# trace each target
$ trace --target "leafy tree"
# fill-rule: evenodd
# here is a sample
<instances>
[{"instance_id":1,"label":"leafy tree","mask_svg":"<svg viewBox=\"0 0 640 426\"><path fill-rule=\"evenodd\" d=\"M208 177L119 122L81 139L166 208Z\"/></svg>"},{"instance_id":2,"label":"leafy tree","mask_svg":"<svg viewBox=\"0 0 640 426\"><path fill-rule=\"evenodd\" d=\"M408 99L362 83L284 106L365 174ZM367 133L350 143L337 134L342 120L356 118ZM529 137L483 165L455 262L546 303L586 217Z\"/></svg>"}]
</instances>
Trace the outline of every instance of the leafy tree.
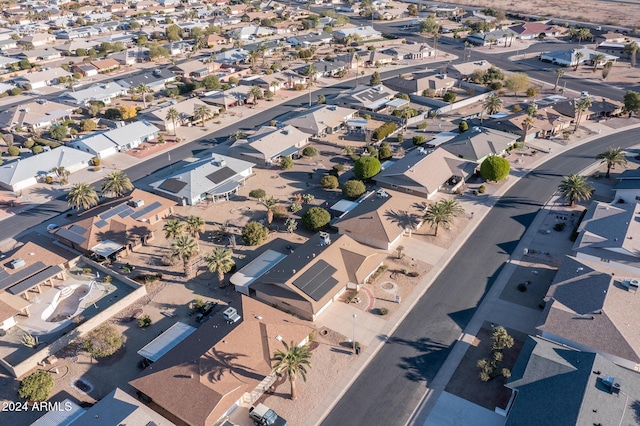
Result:
<instances>
[{"instance_id":1,"label":"leafy tree","mask_svg":"<svg viewBox=\"0 0 640 426\"><path fill-rule=\"evenodd\" d=\"M316 148L312 146L308 146L304 148L302 154L306 157L313 157L318 155L318 152Z\"/></svg>"},{"instance_id":2,"label":"leafy tree","mask_svg":"<svg viewBox=\"0 0 640 426\"><path fill-rule=\"evenodd\" d=\"M510 165L508 161L502 157L498 156L488 156L482 163L480 169L480 173L482 177L489 181L500 181L506 178L510 171Z\"/></svg>"},{"instance_id":3,"label":"leafy tree","mask_svg":"<svg viewBox=\"0 0 640 426\"><path fill-rule=\"evenodd\" d=\"M254 221L249 221L242 230L242 237L245 244L249 246L254 246L259 245L265 242L268 238L269 234L269 230L265 226L258 222Z\"/></svg>"},{"instance_id":4,"label":"leafy tree","mask_svg":"<svg viewBox=\"0 0 640 426\"><path fill-rule=\"evenodd\" d=\"M460 122L458 128L461 133L462 133L468 130L469 128L468 123L464 120Z\"/></svg>"},{"instance_id":5,"label":"leafy tree","mask_svg":"<svg viewBox=\"0 0 640 426\"><path fill-rule=\"evenodd\" d=\"M190 270L190 262L193 257L197 254L198 250L198 246L196 240L189 235L180 235L172 242L171 246L172 252L171 257L178 258L182 260L184 269L185 276L189 276Z\"/></svg>"},{"instance_id":6,"label":"leafy tree","mask_svg":"<svg viewBox=\"0 0 640 426\"><path fill-rule=\"evenodd\" d=\"M119 109L121 116L123 120L131 120L137 116L137 109L132 105L124 105L119 108Z\"/></svg>"},{"instance_id":7,"label":"leafy tree","mask_svg":"<svg viewBox=\"0 0 640 426\"><path fill-rule=\"evenodd\" d=\"M317 103L320 104L326 104L326 99L325 95L321 94L319 94L317 99Z\"/></svg>"},{"instance_id":8,"label":"leafy tree","mask_svg":"<svg viewBox=\"0 0 640 426\"><path fill-rule=\"evenodd\" d=\"M448 103L455 102L456 98L457 97L455 92L449 91L447 91L443 96L443 101L448 102Z\"/></svg>"},{"instance_id":9,"label":"leafy tree","mask_svg":"<svg viewBox=\"0 0 640 426\"><path fill-rule=\"evenodd\" d=\"M393 153L391 149L388 144L383 143L379 151L378 150L378 154L380 161L383 161L391 159L393 157Z\"/></svg>"},{"instance_id":10,"label":"leafy tree","mask_svg":"<svg viewBox=\"0 0 640 426\"><path fill-rule=\"evenodd\" d=\"M320 180L320 184L323 188L328 189L334 189L338 187L339 185L338 178L332 175L325 175L327 176L323 176Z\"/></svg>"},{"instance_id":11,"label":"leafy tree","mask_svg":"<svg viewBox=\"0 0 640 426\"><path fill-rule=\"evenodd\" d=\"M91 331L83 341L83 349L87 351L92 358L100 358L107 357L114 354L117 350L121 348L124 342L121 334L113 325L105 324Z\"/></svg>"},{"instance_id":12,"label":"leafy tree","mask_svg":"<svg viewBox=\"0 0 640 426\"><path fill-rule=\"evenodd\" d=\"M630 90L625 93L624 98L624 107L626 111L630 113L628 117L631 117L631 113L640 113L640 93Z\"/></svg>"},{"instance_id":13,"label":"leafy tree","mask_svg":"<svg viewBox=\"0 0 640 426\"><path fill-rule=\"evenodd\" d=\"M276 350L272 359L275 363L273 371L279 373L284 373L290 382L291 388L291 399L294 400L297 398L296 385L296 380L298 376L302 377L305 382L306 380L307 368L311 367L310 359L311 355L308 345L298 346L293 341L288 345L283 340L284 350Z\"/></svg>"},{"instance_id":14,"label":"leafy tree","mask_svg":"<svg viewBox=\"0 0 640 426\"><path fill-rule=\"evenodd\" d=\"M102 183L101 191L103 195L113 195L116 197L121 197L133 189L133 185L130 180L128 176L122 171L114 171L106 176L103 180Z\"/></svg>"},{"instance_id":15,"label":"leafy tree","mask_svg":"<svg viewBox=\"0 0 640 426\"><path fill-rule=\"evenodd\" d=\"M373 86L376 86L381 84L381 79L380 75L376 70L372 75L370 80L370 84Z\"/></svg>"},{"instance_id":16,"label":"leafy tree","mask_svg":"<svg viewBox=\"0 0 640 426\"><path fill-rule=\"evenodd\" d=\"M21 382L18 391L18 396L31 402L40 402L48 400L55 384L52 374L46 371L40 370L28 376L23 380Z\"/></svg>"},{"instance_id":17,"label":"leafy tree","mask_svg":"<svg viewBox=\"0 0 640 426\"><path fill-rule=\"evenodd\" d=\"M487 111L490 116L497 113L503 108L503 103L500 97L495 93L485 99L483 104L483 108Z\"/></svg>"},{"instance_id":18,"label":"leafy tree","mask_svg":"<svg viewBox=\"0 0 640 426\"><path fill-rule=\"evenodd\" d=\"M630 57L630 62L632 67L636 67L637 54L640 50L640 46L634 41L632 41L624 46L624 53L628 54Z\"/></svg>"},{"instance_id":19,"label":"leafy tree","mask_svg":"<svg viewBox=\"0 0 640 426\"><path fill-rule=\"evenodd\" d=\"M86 210L97 205L99 199L98 195L91 185L87 183L77 183L71 187L67 195L67 201L69 206L78 210L82 208Z\"/></svg>"},{"instance_id":20,"label":"leafy tree","mask_svg":"<svg viewBox=\"0 0 640 426\"><path fill-rule=\"evenodd\" d=\"M518 93L523 91L527 89L530 84L528 75L524 73L513 73L506 78L505 83L505 87L509 90L513 92L516 97Z\"/></svg>"},{"instance_id":21,"label":"leafy tree","mask_svg":"<svg viewBox=\"0 0 640 426\"><path fill-rule=\"evenodd\" d=\"M44 150L44 148L43 147L39 145L36 145L32 147L32 153L35 154L39 154L43 152Z\"/></svg>"},{"instance_id":22,"label":"leafy tree","mask_svg":"<svg viewBox=\"0 0 640 426\"><path fill-rule=\"evenodd\" d=\"M316 232L326 227L329 223L331 219L330 213L326 210L322 208L318 207L312 207L303 214L302 219L302 225L307 229Z\"/></svg>"},{"instance_id":23,"label":"leafy tree","mask_svg":"<svg viewBox=\"0 0 640 426\"><path fill-rule=\"evenodd\" d=\"M20 149L16 146L10 146L8 149L8 155L13 157L21 155L20 154Z\"/></svg>"},{"instance_id":24,"label":"leafy tree","mask_svg":"<svg viewBox=\"0 0 640 426\"><path fill-rule=\"evenodd\" d=\"M439 34L440 26L436 19L434 15L433 15L420 22L419 31L422 34L431 34L433 38L433 43L435 51L435 56L437 56L437 39Z\"/></svg>"},{"instance_id":25,"label":"leafy tree","mask_svg":"<svg viewBox=\"0 0 640 426\"><path fill-rule=\"evenodd\" d=\"M168 26L165 30L167 39L171 42L174 42L180 40L182 36L182 31L179 26L173 24Z\"/></svg>"},{"instance_id":26,"label":"leafy tree","mask_svg":"<svg viewBox=\"0 0 640 426\"><path fill-rule=\"evenodd\" d=\"M594 188L589 185L584 177L576 174L573 174L568 176L564 176L562 181L558 187L560 192L564 198L568 199L571 207L575 206L576 201L588 200L591 196L594 190Z\"/></svg>"},{"instance_id":27,"label":"leafy tree","mask_svg":"<svg viewBox=\"0 0 640 426\"><path fill-rule=\"evenodd\" d=\"M219 285L222 289L224 286L224 274L230 272L236 264L232 258L233 253L230 249L220 248L215 248L211 253L206 255L205 259L207 266L207 270L210 272L218 273Z\"/></svg>"},{"instance_id":28,"label":"leafy tree","mask_svg":"<svg viewBox=\"0 0 640 426\"><path fill-rule=\"evenodd\" d=\"M67 137L68 133L69 130L67 126L63 124L62 124L51 127L50 132L52 138L61 141Z\"/></svg>"},{"instance_id":29,"label":"leafy tree","mask_svg":"<svg viewBox=\"0 0 640 426\"><path fill-rule=\"evenodd\" d=\"M610 178L610 171L618 165L625 166L627 163L624 153L620 147L617 148L609 147L606 151L597 155L596 158L597 160L601 160L601 164L606 163L607 169L606 178Z\"/></svg>"},{"instance_id":30,"label":"leafy tree","mask_svg":"<svg viewBox=\"0 0 640 426\"><path fill-rule=\"evenodd\" d=\"M602 76L603 80L607 78L611 71L613 67L613 62L611 61L607 61L604 65L602 71Z\"/></svg>"},{"instance_id":31,"label":"leafy tree","mask_svg":"<svg viewBox=\"0 0 640 426\"><path fill-rule=\"evenodd\" d=\"M381 165L379 160L371 156L364 156L355 162L354 167L354 173L357 178L361 180L366 180L371 178L379 173L381 168Z\"/></svg>"},{"instance_id":32,"label":"leafy tree","mask_svg":"<svg viewBox=\"0 0 640 426\"><path fill-rule=\"evenodd\" d=\"M418 16L418 7L414 4L409 4L407 7L407 11L409 16Z\"/></svg>"},{"instance_id":33,"label":"leafy tree","mask_svg":"<svg viewBox=\"0 0 640 426\"><path fill-rule=\"evenodd\" d=\"M536 88L534 87L528 87L526 91L526 96L532 98L534 98L537 94L538 93Z\"/></svg>"},{"instance_id":34,"label":"leafy tree","mask_svg":"<svg viewBox=\"0 0 640 426\"><path fill-rule=\"evenodd\" d=\"M80 127L83 132L89 132L94 130L98 127L94 120L88 119L81 121Z\"/></svg>"},{"instance_id":35,"label":"leafy tree","mask_svg":"<svg viewBox=\"0 0 640 426\"><path fill-rule=\"evenodd\" d=\"M266 196L266 191L262 189L254 189L249 192L249 196L256 199L264 199Z\"/></svg>"},{"instance_id":36,"label":"leafy tree","mask_svg":"<svg viewBox=\"0 0 640 426\"><path fill-rule=\"evenodd\" d=\"M464 210L456 200L451 198L451 199L442 200L429 206L423 217L426 223L429 223L431 227L435 229L434 234L437 238L439 225L448 225L452 224L455 217L464 213Z\"/></svg>"},{"instance_id":37,"label":"leafy tree","mask_svg":"<svg viewBox=\"0 0 640 426\"><path fill-rule=\"evenodd\" d=\"M185 223L177 219L169 219L165 224L163 228L164 233L166 239L175 239L185 233Z\"/></svg>"},{"instance_id":38,"label":"leafy tree","mask_svg":"<svg viewBox=\"0 0 640 426\"><path fill-rule=\"evenodd\" d=\"M291 169L294 165L294 163L291 157L286 156L281 158L281 163L280 165L282 170L287 170Z\"/></svg>"},{"instance_id":39,"label":"leafy tree","mask_svg":"<svg viewBox=\"0 0 640 426\"><path fill-rule=\"evenodd\" d=\"M359 180L350 180L343 184L342 191L343 197L354 200L361 196L364 192L365 194L366 188L363 182Z\"/></svg>"}]
</instances>

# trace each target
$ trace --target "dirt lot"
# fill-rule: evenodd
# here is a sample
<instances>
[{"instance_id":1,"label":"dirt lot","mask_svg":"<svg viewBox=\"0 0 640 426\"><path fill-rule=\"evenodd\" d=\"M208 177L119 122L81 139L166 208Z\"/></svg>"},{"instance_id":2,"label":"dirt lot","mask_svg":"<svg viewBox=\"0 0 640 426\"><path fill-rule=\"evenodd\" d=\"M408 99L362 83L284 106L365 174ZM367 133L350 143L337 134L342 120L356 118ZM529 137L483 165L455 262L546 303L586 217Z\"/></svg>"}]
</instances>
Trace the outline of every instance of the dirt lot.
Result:
<instances>
[{"instance_id":1,"label":"dirt lot","mask_svg":"<svg viewBox=\"0 0 640 426\"><path fill-rule=\"evenodd\" d=\"M514 0L452 0L447 3L486 8L499 9L516 13L531 14L533 15L568 19L581 21L633 27L637 24L637 18L640 14L640 0L630 0L623 2L613 2L590 0L569 0L562 2L553 2L538 0L527 2L518 2Z\"/></svg>"}]
</instances>

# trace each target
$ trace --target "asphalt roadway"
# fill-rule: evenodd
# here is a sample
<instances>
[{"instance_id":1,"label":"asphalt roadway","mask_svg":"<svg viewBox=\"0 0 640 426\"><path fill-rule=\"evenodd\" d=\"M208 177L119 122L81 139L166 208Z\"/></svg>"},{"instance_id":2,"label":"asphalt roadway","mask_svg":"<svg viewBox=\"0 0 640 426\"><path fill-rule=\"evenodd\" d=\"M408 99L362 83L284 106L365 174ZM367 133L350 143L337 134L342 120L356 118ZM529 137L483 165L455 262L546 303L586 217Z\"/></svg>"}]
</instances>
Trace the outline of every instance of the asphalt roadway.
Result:
<instances>
[{"instance_id":1,"label":"asphalt roadway","mask_svg":"<svg viewBox=\"0 0 640 426\"><path fill-rule=\"evenodd\" d=\"M625 148L638 144L638 130L620 132L613 136L603 137L554 157L517 182L496 204L424 295L322 423L327 426L366 425L405 425L459 337L521 238L539 210L555 191L563 175L579 172L594 162L595 156L612 144Z\"/></svg>"}]
</instances>

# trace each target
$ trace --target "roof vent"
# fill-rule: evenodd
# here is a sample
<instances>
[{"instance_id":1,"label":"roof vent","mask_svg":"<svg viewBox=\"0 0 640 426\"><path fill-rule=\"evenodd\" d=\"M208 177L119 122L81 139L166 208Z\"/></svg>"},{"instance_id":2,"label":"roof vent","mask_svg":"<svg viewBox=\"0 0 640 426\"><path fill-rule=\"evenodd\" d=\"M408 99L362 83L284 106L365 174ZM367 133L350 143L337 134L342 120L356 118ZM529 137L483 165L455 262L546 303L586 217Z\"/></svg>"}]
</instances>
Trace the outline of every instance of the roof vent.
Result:
<instances>
[{"instance_id":1,"label":"roof vent","mask_svg":"<svg viewBox=\"0 0 640 426\"><path fill-rule=\"evenodd\" d=\"M132 207L137 208L144 206L144 200L140 199L139 200L131 201L131 203L130 203Z\"/></svg>"},{"instance_id":2,"label":"roof vent","mask_svg":"<svg viewBox=\"0 0 640 426\"><path fill-rule=\"evenodd\" d=\"M321 246L330 245L331 243L331 241L330 234L326 232L321 232L319 233L320 239L320 244Z\"/></svg>"},{"instance_id":3,"label":"roof vent","mask_svg":"<svg viewBox=\"0 0 640 426\"><path fill-rule=\"evenodd\" d=\"M621 390L621 385L619 381L618 381L613 377L609 376L605 376L602 380L604 385L608 388L611 394L619 394Z\"/></svg>"},{"instance_id":4,"label":"roof vent","mask_svg":"<svg viewBox=\"0 0 640 426\"><path fill-rule=\"evenodd\" d=\"M20 258L13 260L10 264L11 268L13 269L17 269L26 265L26 264L24 260L25 259Z\"/></svg>"}]
</instances>

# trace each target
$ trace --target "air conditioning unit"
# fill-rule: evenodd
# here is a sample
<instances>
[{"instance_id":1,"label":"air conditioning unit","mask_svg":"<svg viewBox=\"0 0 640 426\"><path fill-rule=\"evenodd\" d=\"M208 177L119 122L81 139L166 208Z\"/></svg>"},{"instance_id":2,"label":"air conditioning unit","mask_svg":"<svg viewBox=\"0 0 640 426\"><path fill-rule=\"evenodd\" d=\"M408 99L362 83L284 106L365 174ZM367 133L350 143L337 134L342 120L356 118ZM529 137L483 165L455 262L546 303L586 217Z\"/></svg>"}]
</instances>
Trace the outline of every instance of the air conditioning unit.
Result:
<instances>
[{"instance_id":1,"label":"air conditioning unit","mask_svg":"<svg viewBox=\"0 0 640 426\"><path fill-rule=\"evenodd\" d=\"M17 269L26 265L26 264L24 260L25 259L19 258L10 262L10 265L12 269Z\"/></svg>"},{"instance_id":2,"label":"air conditioning unit","mask_svg":"<svg viewBox=\"0 0 640 426\"><path fill-rule=\"evenodd\" d=\"M139 200L131 201L131 205L136 208L138 208L144 206L144 200L140 199Z\"/></svg>"}]
</instances>

